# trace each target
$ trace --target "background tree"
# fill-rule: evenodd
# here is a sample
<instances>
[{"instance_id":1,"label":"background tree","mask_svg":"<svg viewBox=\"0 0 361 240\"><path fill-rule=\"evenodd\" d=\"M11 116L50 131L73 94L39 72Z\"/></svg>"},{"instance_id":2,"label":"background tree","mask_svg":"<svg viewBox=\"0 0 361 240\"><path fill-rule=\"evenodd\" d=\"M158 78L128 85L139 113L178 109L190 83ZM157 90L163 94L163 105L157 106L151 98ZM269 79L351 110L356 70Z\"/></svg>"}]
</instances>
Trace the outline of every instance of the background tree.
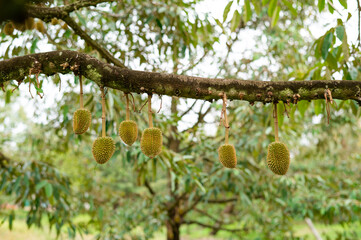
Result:
<instances>
[{"instance_id":1,"label":"background tree","mask_svg":"<svg viewBox=\"0 0 361 240\"><path fill-rule=\"evenodd\" d=\"M189 225L210 229L210 234L255 239L296 238L293 227L296 222L308 218L318 222L335 223L356 223L360 218L359 159L359 138L357 134L359 111L358 104L360 81L323 82L298 80L340 79L361 80L359 41L348 41L346 27L351 15L345 19L339 19L316 40L308 32L312 21L317 20L321 12L333 12L337 9L333 1L229 1L224 10L223 19L215 19L194 9L202 1L83 1L27 1L24 9L26 16L35 18L36 29L23 30L21 25L10 35L2 34L2 58L11 60L0 62L0 73L4 90L0 116L3 120L1 135L1 201L13 202L27 210L26 224L42 226L42 218L47 216L50 227L54 226L59 235L65 227L72 238L78 233L89 233L101 239L146 239L165 228L167 239L180 239L182 226ZM161 112L155 116L155 124L163 130L164 146L162 154L153 160L142 155L138 141L129 149L117 137L118 124L125 119L125 100L119 90L141 93L146 92L170 95L173 97L159 96L163 100ZM284 177L275 177L267 168L265 162L267 145L273 141L271 108L263 103L281 100L278 105L282 139L290 149L292 156L290 173ZM224 91L232 99L242 99L252 103L233 101L229 104L230 140L235 146L238 154L237 169L224 169L219 162L216 150L224 141L224 129L220 128L214 133L208 132L219 123L221 103L211 100L219 98L218 91ZM98 84L104 84L108 87L107 100L107 134L117 140L116 152L108 164L99 167L91 157L91 143L100 134L101 105ZM75 63L80 64L80 72L92 81L85 81L85 105L93 114L92 130L83 136L74 135L71 126L72 115L78 105L78 77L70 78L61 74L70 72ZM46 109L30 118L25 114L21 103L31 81L35 87L30 91L45 95L43 100L31 99L35 109ZM336 100L332 106L330 126L326 124L326 106L323 95L327 84ZM188 78L186 84L181 85L179 74L254 80L246 83L236 80L223 80ZM137 122L140 130L147 127L146 113L134 113L130 116ZM36 69L34 58L42 64L38 87L35 77L27 77L30 68ZM11 229L17 211L1 210ZM248 48L240 48L249 40L244 36L255 30L254 45ZM144 104L145 95L134 95L137 110ZM74 50L36 55L28 55L44 51L44 45L51 50ZM61 84L61 92L54 101L51 91ZM353 239L358 232L339 235L341 239ZM339 1L337 6L348 10L346 1ZM54 102L45 108L39 106L50 101ZM129 69L138 69L155 73L137 72ZM159 82L168 87L158 89ZM12 90L19 85L20 91ZM160 104L159 98L153 105ZM227 52L217 50L223 47ZM210 71L209 66L217 71Z\"/></svg>"}]
</instances>

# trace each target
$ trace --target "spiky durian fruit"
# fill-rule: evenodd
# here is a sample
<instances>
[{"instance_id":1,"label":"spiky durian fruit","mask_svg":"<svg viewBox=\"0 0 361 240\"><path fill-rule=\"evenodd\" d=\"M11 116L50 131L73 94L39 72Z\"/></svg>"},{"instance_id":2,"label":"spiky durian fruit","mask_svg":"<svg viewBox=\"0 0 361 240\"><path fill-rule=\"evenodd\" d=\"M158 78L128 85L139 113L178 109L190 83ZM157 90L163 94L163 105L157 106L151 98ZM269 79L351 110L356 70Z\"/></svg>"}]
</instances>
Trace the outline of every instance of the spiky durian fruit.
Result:
<instances>
[{"instance_id":1,"label":"spiky durian fruit","mask_svg":"<svg viewBox=\"0 0 361 240\"><path fill-rule=\"evenodd\" d=\"M88 129L91 123L91 114L89 110L82 108L80 109L79 109L74 112L73 121L73 129L74 133L78 134L82 134L86 132Z\"/></svg>"},{"instance_id":2,"label":"spiky durian fruit","mask_svg":"<svg viewBox=\"0 0 361 240\"><path fill-rule=\"evenodd\" d=\"M220 146L218 150L219 159L223 166L229 168L235 168L237 163L236 151L235 150L234 146L231 144L225 144L221 146Z\"/></svg>"},{"instance_id":3,"label":"spiky durian fruit","mask_svg":"<svg viewBox=\"0 0 361 240\"><path fill-rule=\"evenodd\" d=\"M112 156L114 154L115 148L115 144L112 138L110 137L98 137L94 142L92 148L92 153L97 163L102 164L106 163Z\"/></svg>"},{"instance_id":4,"label":"spiky durian fruit","mask_svg":"<svg viewBox=\"0 0 361 240\"><path fill-rule=\"evenodd\" d=\"M35 27L39 32L43 33L47 32L46 31L45 27L42 21L37 21Z\"/></svg>"},{"instance_id":5,"label":"spiky durian fruit","mask_svg":"<svg viewBox=\"0 0 361 240\"><path fill-rule=\"evenodd\" d=\"M282 175L286 174L287 171L289 167L290 161L290 155L288 150L285 144L280 142L272 142L268 147L267 162L268 166L274 174Z\"/></svg>"},{"instance_id":6,"label":"spiky durian fruit","mask_svg":"<svg viewBox=\"0 0 361 240\"><path fill-rule=\"evenodd\" d=\"M131 120L121 121L119 128L119 135L123 142L130 146L136 141L138 134L138 130L136 122Z\"/></svg>"},{"instance_id":7,"label":"spiky durian fruit","mask_svg":"<svg viewBox=\"0 0 361 240\"><path fill-rule=\"evenodd\" d=\"M7 22L9 23L6 23L3 29L4 33L7 35L12 35L14 30L14 26L12 22Z\"/></svg>"},{"instance_id":8,"label":"spiky durian fruit","mask_svg":"<svg viewBox=\"0 0 361 240\"><path fill-rule=\"evenodd\" d=\"M25 22L25 27L27 30L31 30L34 29L35 25L35 23L34 18L30 17L26 19Z\"/></svg>"},{"instance_id":9,"label":"spiky durian fruit","mask_svg":"<svg viewBox=\"0 0 361 240\"><path fill-rule=\"evenodd\" d=\"M151 158L153 158L162 152L162 139L163 141L161 129L153 127L152 128L148 128L143 131L140 144L142 152L147 156Z\"/></svg>"}]
</instances>

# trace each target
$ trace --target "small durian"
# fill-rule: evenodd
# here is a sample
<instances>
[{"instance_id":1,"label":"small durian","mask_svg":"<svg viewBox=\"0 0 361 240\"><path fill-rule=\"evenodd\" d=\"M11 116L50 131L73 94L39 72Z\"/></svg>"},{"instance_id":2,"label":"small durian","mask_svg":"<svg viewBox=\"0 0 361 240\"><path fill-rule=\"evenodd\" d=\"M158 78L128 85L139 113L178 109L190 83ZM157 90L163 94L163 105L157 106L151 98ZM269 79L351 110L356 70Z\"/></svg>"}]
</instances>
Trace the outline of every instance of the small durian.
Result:
<instances>
[{"instance_id":1,"label":"small durian","mask_svg":"<svg viewBox=\"0 0 361 240\"><path fill-rule=\"evenodd\" d=\"M236 153L234 146L231 144L225 144L221 146L220 146L218 150L219 159L223 166L229 168L235 168L237 164L237 160Z\"/></svg>"},{"instance_id":2,"label":"small durian","mask_svg":"<svg viewBox=\"0 0 361 240\"><path fill-rule=\"evenodd\" d=\"M162 145L163 139L161 130L159 128L151 127L153 128L148 128L143 131L140 144L142 152L147 156L151 158L153 158L162 152Z\"/></svg>"},{"instance_id":3,"label":"small durian","mask_svg":"<svg viewBox=\"0 0 361 240\"><path fill-rule=\"evenodd\" d=\"M92 153L97 163L102 164L106 163L112 156L114 154L115 148L115 144L112 138L110 137L98 137L94 142L92 148Z\"/></svg>"},{"instance_id":4,"label":"small durian","mask_svg":"<svg viewBox=\"0 0 361 240\"><path fill-rule=\"evenodd\" d=\"M27 30L31 30L34 29L35 25L35 23L34 18L30 17L26 19L25 22L25 27Z\"/></svg>"},{"instance_id":5,"label":"small durian","mask_svg":"<svg viewBox=\"0 0 361 240\"><path fill-rule=\"evenodd\" d=\"M42 21L37 21L35 27L39 32L43 33L47 32L46 31L45 27Z\"/></svg>"},{"instance_id":6,"label":"small durian","mask_svg":"<svg viewBox=\"0 0 361 240\"><path fill-rule=\"evenodd\" d=\"M65 22L61 27L63 30L67 30L68 28L68 26Z\"/></svg>"},{"instance_id":7,"label":"small durian","mask_svg":"<svg viewBox=\"0 0 361 240\"><path fill-rule=\"evenodd\" d=\"M82 134L86 132L88 129L91 123L91 114L89 110L82 108L75 111L73 117L73 129L74 133L78 134Z\"/></svg>"},{"instance_id":8,"label":"small durian","mask_svg":"<svg viewBox=\"0 0 361 240\"><path fill-rule=\"evenodd\" d=\"M16 29L23 32L24 30L25 32L25 23L23 22L13 22L13 24L15 28Z\"/></svg>"},{"instance_id":9,"label":"small durian","mask_svg":"<svg viewBox=\"0 0 361 240\"><path fill-rule=\"evenodd\" d=\"M14 26L12 22L7 22L9 23L6 23L3 29L3 32L7 35L12 35L14 30Z\"/></svg>"},{"instance_id":10,"label":"small durian","mask_svg":"<svg viewBox=\"0 0 361 240\"><path fill-rule=\"evenodd\" d=\"M268 146L267 163L268 167L272 170L271 171L278 175L284 175L287 173L290 163L290 156L289 151L284 143L278 142L273 142Z\"/></svg>"},{"instance_id":11,"label":"small durian","mask_svg":"<svg viewBox=\"0 0 361 240\"><path fill-rule=\"evenodd\" d=\"M123 142L130 146L136 141L138 134L138 130L136 122L131 120L121 121L119 128L119 135Z\"/></svg>"},{"instance_id":12,"label":"small durian","mask_svg":"<svg viewBox=\"0 0 361 240\"><path fill-rule=\"evenodd\" d=\"M57 25L59 22L57 18L52 18L51 23L53 25Z\"/></svg>"}]
</instances>

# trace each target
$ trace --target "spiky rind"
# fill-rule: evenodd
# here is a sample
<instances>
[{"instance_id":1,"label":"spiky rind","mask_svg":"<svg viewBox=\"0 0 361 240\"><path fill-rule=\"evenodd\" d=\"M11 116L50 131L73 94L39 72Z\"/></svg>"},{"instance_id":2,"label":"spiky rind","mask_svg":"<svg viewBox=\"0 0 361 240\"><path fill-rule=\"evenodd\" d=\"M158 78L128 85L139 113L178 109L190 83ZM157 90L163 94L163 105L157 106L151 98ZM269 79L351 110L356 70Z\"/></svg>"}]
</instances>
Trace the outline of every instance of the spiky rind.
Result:
<instances>
[{"instance_id":1,"label":"spiky rind","mask_svg":"<svg viewBox=\"0 0 361 240\"><path fill-rule=\"evenodd\" d=\"M274 142L270 144L269 143L268 149L267 160L267 164L271 171L278 175L284 175L287 173L290 163L290 156L289 151L284 143L278 142Z\"/></svg>"},{"instance_id":2,"label":"spiky rind","mask_svg":"<svg viewBox=\"0 0 361 240\"><path fill-rule=\"evenodd\" d=\"M224 144L218 148L218 151L219 159L223 166L229 168L235 168L237 164L237 160L236 153L234 146L230 144Z\"/></svg>"},{"instance_id":3,"label":"spiky rind","mask_svg":"<svg viewBox=\"0 0 361 240\"><path fill-rule=\"evenodd\" d=\"M82 134L86 132L90 126L91 122L91 114L89 110L82 108L75 111L73 117L73 130L75 134Z\"/></svg>"},{"instance_id":4,"label":"spiky rind","mask_svg":"<svg viewBox=\"0 0 361 240\"><path fill-rule=\"evenodd\" d=\"M30 17L26 19L25 22L25 27L27 30L31 30L34 29L35 25L35 23L34 18Z\"/></svg>"},{"instance_id":5,"label":"spiky rind","mask_svg":"<svg viewBox=\"0 0 361 240\"><path fill-rule=\"evenodd\" d=\"M106 163L112 156L114 154L115 148L115 144L112 138L110 137L98 137L93 143L92 149L92 153L97 163L102 164Z\"/></svg>"},{"instance_id":6,"label":"spiky rind","mask_svg":"<svg viewBox=\"0 0 361 240\"><path fill-rule=\"evenodd\" d=\"M130 146L136 141L138 134L138 130L136 122L131 120L121 121L119 128L119 135L123 142Z\"/></svg>"},{"instance_id":7,"label":"spiky rind","mask_svg":"<svg viewBox=\"0 0 361 240\"><path fill-rule=\"evenodd\" d=\"M9 23L6 23L3 29L3 32L7 35L12 35L14 30L14 26L12 22L7 22Z\"/></svg>"},{"instance_id":8,"label":"spiky rind","mask_svg":"<svg viewBox=\"0 0 361 240\"><path fill-rule=\"evenodd\" d=\"M147 156L151 158L153 158L161 153L162 149L162 143L163 139L161 130L158 128L153 128L155 127L151 128L148 128L143 131L140 144L142 152Z\"/></svg>"}]
</instances>

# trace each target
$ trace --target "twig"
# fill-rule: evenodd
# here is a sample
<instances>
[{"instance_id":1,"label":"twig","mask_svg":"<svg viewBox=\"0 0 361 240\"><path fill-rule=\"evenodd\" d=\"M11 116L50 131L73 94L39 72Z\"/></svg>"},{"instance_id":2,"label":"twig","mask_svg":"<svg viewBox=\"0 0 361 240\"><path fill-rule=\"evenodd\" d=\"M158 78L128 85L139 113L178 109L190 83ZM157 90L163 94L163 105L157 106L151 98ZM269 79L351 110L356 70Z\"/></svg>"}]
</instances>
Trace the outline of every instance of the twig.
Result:
<instances>
[{"instance_id":1,"label":"twig","mask_svg":"<svg viewBox=\"0 0 361 240\"><path fill-rule=\"evenodd\" d=\"M151 103L152 94L148 94L148 113L149 127L152 128L153 126L152 116Z\"/></svg>"},{"instance_id":2,"label":"twig","mask_svg":"<svg viewBox=\"0 0 361 240\"><path fill-rule=\"evenodd\" d=\"M104 88L102 85L100 88L101 92L102 104L102 137L105 137L106 135L106 124L105 117L106 119L106 114L105 110L106 112L105 99Z\"/></svg>"},{"instance_id":3,"label":"twig","mask_svg":"<svg viewBox=\"0 0 361 240\"><path fill-rule=\"evenodd\" d=\"M84 108L83 101L83 92L82 79L82 75L79 75L80 90L80 108Z\"/></svg>"},{"instance_id":4,"label":"twig","mask_svg":"<svg viewBox=\"0 0 361 240\"><path fill-rule=\"evenodd\" d=\"M129 99L128 94L125 94L126 100L126 120L129 121L130 117L130 112L129 103Z\"/></svg>"},{"instance_id":5,"label":"twig","mask_svg":"<svg viewBox=\"0 0 361 240\"><path fill-rule=\"evenodd\" d=\"M305 218L305 221L312 232L316 239L317 240L322 240L322 238L313 224L311 219L309 218Z\"/></svg>"},{"instance_id":6,"label":"twig","mask_svg":"<svg viewBox=\"0 0 361 240\"><path fill-rule=\"evenodd\" d=\"M358 16L358 37L357 39L358 43L358 47L360 47L361 45L361 19L360 21L361 17L360 15L361 13L361 5L359 0L357 0Z\"/></svg>"},{"instance_id":7,"label":"twig","mask_svg":"<svg viewBox=\"0 0 361 240\"><path fill-rule=\"evenodd\" d=\"M148 99L147 99L144 104L143 104L139 110L139 114L147 103L148 101Z\"/></svg>"},{"instance_id":8,"label":"twig","mask_svg":"<svg viewBox=\"0 0 361 240\"><path fill-rule=\"evenodd\" d=\"M278 120L277 107L277 103L274 102L273 104L274 106L273 113L274 123L275 137L275 141L278 142L279 142L278 127Z\"/></svg>"},{"instance_id":9,"label":"twig","mask_svg":"<svg viewBox=\"0 0 361 240\"><path fill-rule=\"evenodd\" d=\"M159 113L162 108L162 95L159 95L160 100L161 102L160 103L160 107L158 111L156 112Z\"/></svg>"}]
</instances>

